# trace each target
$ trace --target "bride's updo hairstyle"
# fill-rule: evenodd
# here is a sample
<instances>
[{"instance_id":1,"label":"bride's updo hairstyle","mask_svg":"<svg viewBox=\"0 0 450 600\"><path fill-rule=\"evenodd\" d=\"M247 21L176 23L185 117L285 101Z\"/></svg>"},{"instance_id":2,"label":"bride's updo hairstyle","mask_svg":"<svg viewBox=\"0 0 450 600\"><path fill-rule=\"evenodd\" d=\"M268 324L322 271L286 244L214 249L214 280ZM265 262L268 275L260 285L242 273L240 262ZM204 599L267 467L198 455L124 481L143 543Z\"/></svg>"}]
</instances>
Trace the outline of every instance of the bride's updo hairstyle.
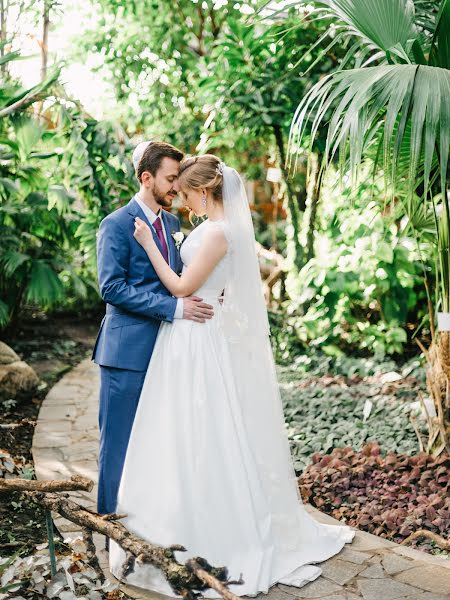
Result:
<instances>
[{"instance_id":1,"label":"bride's updo hairstyle","mask_svg":"<svg viewBox=\"0 0 450 600\"><path fill-rule=\"evenodd\" d=\"M198 190L204 188L211 193L214 201L222 202L222 193L223 177L220 171L221 160L213 154L206 154L204 155L184 158L180 163L179 180L181 188L185 187L189 189Z\"/></svg>"}]
</instances>

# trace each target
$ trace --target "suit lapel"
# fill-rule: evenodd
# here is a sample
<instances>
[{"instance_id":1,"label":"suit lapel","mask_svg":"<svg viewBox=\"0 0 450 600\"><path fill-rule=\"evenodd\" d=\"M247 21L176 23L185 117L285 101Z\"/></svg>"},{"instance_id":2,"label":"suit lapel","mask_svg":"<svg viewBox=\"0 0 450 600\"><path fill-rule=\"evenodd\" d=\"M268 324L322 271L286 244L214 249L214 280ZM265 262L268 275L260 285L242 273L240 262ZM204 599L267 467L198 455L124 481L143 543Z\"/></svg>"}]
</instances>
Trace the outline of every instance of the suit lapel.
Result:
<instances>
[{"instance_id":1,"label":"suit lapel","mask_svg":"<svg viewBox=\"0 0 450 600\"><path fill-rule=\"evenodd\" d=\"M170 217L168 212L162 209L161 210L161 216L165 230L169 252L169 259L171 268L175 271L177 270L177 251L174 240L171 234L172 232L170 222ZM162 254L162 246L154 228L139 205L134 198L128 203L128 213L134 217L138 216L148 224L152 232L153 238Z\"/></svg>"},{"instance_id":2,"label":"suit lapel","mask_svg":"<svg viewBox=\"0 0 450 600\"><path fill-rule=\"evenodd\" d=\"M147 218L145 214L137 202L133 198L130 202L128 211L130 215L134 217L138 216L140 218L145 221L150 228L154 239L162 254L162 249L160 241L153 226L151 224Z\"/></svg>"}]
</instances>

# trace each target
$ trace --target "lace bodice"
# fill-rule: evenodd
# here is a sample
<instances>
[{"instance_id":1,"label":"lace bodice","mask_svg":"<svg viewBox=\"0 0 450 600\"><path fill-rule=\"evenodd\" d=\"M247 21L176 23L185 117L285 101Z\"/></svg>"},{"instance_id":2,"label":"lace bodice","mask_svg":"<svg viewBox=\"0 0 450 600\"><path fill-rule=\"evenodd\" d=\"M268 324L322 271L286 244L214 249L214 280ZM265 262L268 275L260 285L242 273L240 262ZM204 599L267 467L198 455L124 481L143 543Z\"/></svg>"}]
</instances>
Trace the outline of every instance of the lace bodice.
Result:
<instances>
[{"instance_id":1,"label":"lace bodice","mask_svg":"<svg viewBox=\"0 0 450 600\"><path fill-rule=\"evenodd\" d=\"M230 275L230 261L229 250L216 266L206 281L193 295L197 295L205 300L212 301L217 300L223 291ZM206 220L194 229L188 236L182 245L180 251L180 255L184 266L183 269L192 262L201 245L204 235L209 227L219 227L225 232L226 225L223 220L219 221L210 221Z\"/></svg>"}]
</instances>

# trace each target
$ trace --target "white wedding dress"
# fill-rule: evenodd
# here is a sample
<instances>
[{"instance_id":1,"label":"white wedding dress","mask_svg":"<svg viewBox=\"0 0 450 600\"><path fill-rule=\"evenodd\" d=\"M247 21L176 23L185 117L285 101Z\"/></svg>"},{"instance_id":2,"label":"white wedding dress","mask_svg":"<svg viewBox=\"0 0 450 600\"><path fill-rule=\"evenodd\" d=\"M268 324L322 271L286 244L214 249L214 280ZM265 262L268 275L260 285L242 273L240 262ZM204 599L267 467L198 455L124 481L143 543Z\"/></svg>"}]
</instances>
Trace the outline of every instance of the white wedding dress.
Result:
<instances>
[{"instance_id":1,"label":"white wedding dress","mask_svg":"<svg viewBox=\"0 0 450 600\"><path fill-rule=\"evenodd\" d=\"M323 561L338 553L355 535L348 526L321 524L310 517L301 502L291 460L271 446L272 429L276 437L284 426L281 415L269 416L257 408L266 394L274 393L267 380L268 373L255 366L250 378L252 389L239 385L238 373L243 357L227 341L224 331L223 309L218 299L232 274L228 252L196 294L214 306L215 317L203 324L181 319L168 323L162 323L142 391L130 439L119 490L117 512L128 515L122 521L127 528L145 540L164 546L182 544L188 552L175 552L180 563L193 556L201 556L214 566L227 566L230 579L237 580L241 573L245 584L229 586L232 592L240 596L265 592L277 582L300 587L320 576L321 568L310 563ZM135 570L122 581L170 596L177 597L159 570L150 564L135 565ZM187 238L180 249L184 266L192 261L208 227L227 227L223 221L202 222ZM110 548L110 571L120 577L126 553L111 539ZM203 595L210 598L221 597L213 590L207 590ZM271 471L269 463L273 457L281 467Z\"/></svg>"}]
</instances>

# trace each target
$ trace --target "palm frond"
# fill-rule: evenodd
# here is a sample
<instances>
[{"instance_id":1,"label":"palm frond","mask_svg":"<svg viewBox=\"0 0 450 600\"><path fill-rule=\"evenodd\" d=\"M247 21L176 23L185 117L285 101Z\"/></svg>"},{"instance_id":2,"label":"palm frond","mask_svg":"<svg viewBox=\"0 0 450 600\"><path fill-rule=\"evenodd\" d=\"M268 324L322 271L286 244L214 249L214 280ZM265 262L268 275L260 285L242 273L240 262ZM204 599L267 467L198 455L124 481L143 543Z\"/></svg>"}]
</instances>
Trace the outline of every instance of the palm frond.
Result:
<instances>
[{"instance_id":1,"label":"palm frond","mask_svg":"<svg viewBox=\"0 0 450 600\"><path fill-rule=\"evenodd\" d=\"M48 262L44 260L37 260L33 262L30 280L26 290L26 301L32 303L45 307L50 306L61 300L63 293L63 287L58 275Z\"/></svg>"},{"instance_id":2,"label":"palm frond","mask_svg":"<svg viewBox=\"0 0 450 600\"><path fill-rule=\"evenodd\" d=\"M424 194L428 192L433 158L437 156L441 171L441 181L444 190L449 151L450 119L450 103L443 100L450 97L450 71L435 66L407 65L387 65L337 72L317 83L300 103L292 122L289 143L289 169L295 168L295 161L307 128L311 130L311 144L317 134L319 127L327 122L330 110L325 156L325 163L329 163L338 151L349 156L353 178L362 157L373 140L374 124L384 123L382 159L393 184L398 180L397 164L407 125L411 127L409 150L409 175L408 194L413 194L420 160L423 160ZM309 120L311 111L316 112L311 126Z\"/></svg>"},{"instance_id":3,"label":"palm frond","mask_svg":"<svg viewBox=\"0 0 450 600\"><path fill-rule=\"evenodd\" d=\"M9 320L10 312L9 308L7 304L1 300L0 301L0 327L4 327L8 322Z\"/></svg>"},{"instance_id":4,"label":"palm frond","mask_svg":"<svg viewBox=\"0 0 450 600\"><path fill-rule=\"evenodd\" d=\"M1 263L3 268L4 274L8 277L13 276L17 269L22 265L29 261L30 261L30 256L15 250L10 250L3 254L1 258Z\"/></svg>"},{"instance_id":5,"label":"palm frond","mask_svg":"<svg viewBox=\"0 0 450 600\"><path fill-rule=\"evenodd\" d=\"M312 2L314 8L312 12L317 14L322 18L332 19L335 26L343 26L349 34L361 38L365 45L369 45L387 52L396 47L406 50L410 41L416 38L417 34L415 23L415 9L413 0L317 0ZM293 4L301 5L306 2L294 2Z\"/></svg>"},{"instance_id":6,"label":"palm frond","mask_svg":"<svg viewBox=\"0 0 450 600\"><path fill-rule=\"evenodd\" d=\"M439 2L431 0L414 0L415 10L415 20L418 27L432 38L436 25L436 18L440 9Z\"/></svg>"},{"instance_id":7,"label":"palm frond","mask_svg":"<svg viewBox=\"0 0 450 600\"><path fill-rule=\"evenodd\" d=\"M433 35L432 44L430 55L430 64L448 69L450 69L450 0L443 0L439 12L436 17L435 28Z\"/></svg>"}]
</instances>

